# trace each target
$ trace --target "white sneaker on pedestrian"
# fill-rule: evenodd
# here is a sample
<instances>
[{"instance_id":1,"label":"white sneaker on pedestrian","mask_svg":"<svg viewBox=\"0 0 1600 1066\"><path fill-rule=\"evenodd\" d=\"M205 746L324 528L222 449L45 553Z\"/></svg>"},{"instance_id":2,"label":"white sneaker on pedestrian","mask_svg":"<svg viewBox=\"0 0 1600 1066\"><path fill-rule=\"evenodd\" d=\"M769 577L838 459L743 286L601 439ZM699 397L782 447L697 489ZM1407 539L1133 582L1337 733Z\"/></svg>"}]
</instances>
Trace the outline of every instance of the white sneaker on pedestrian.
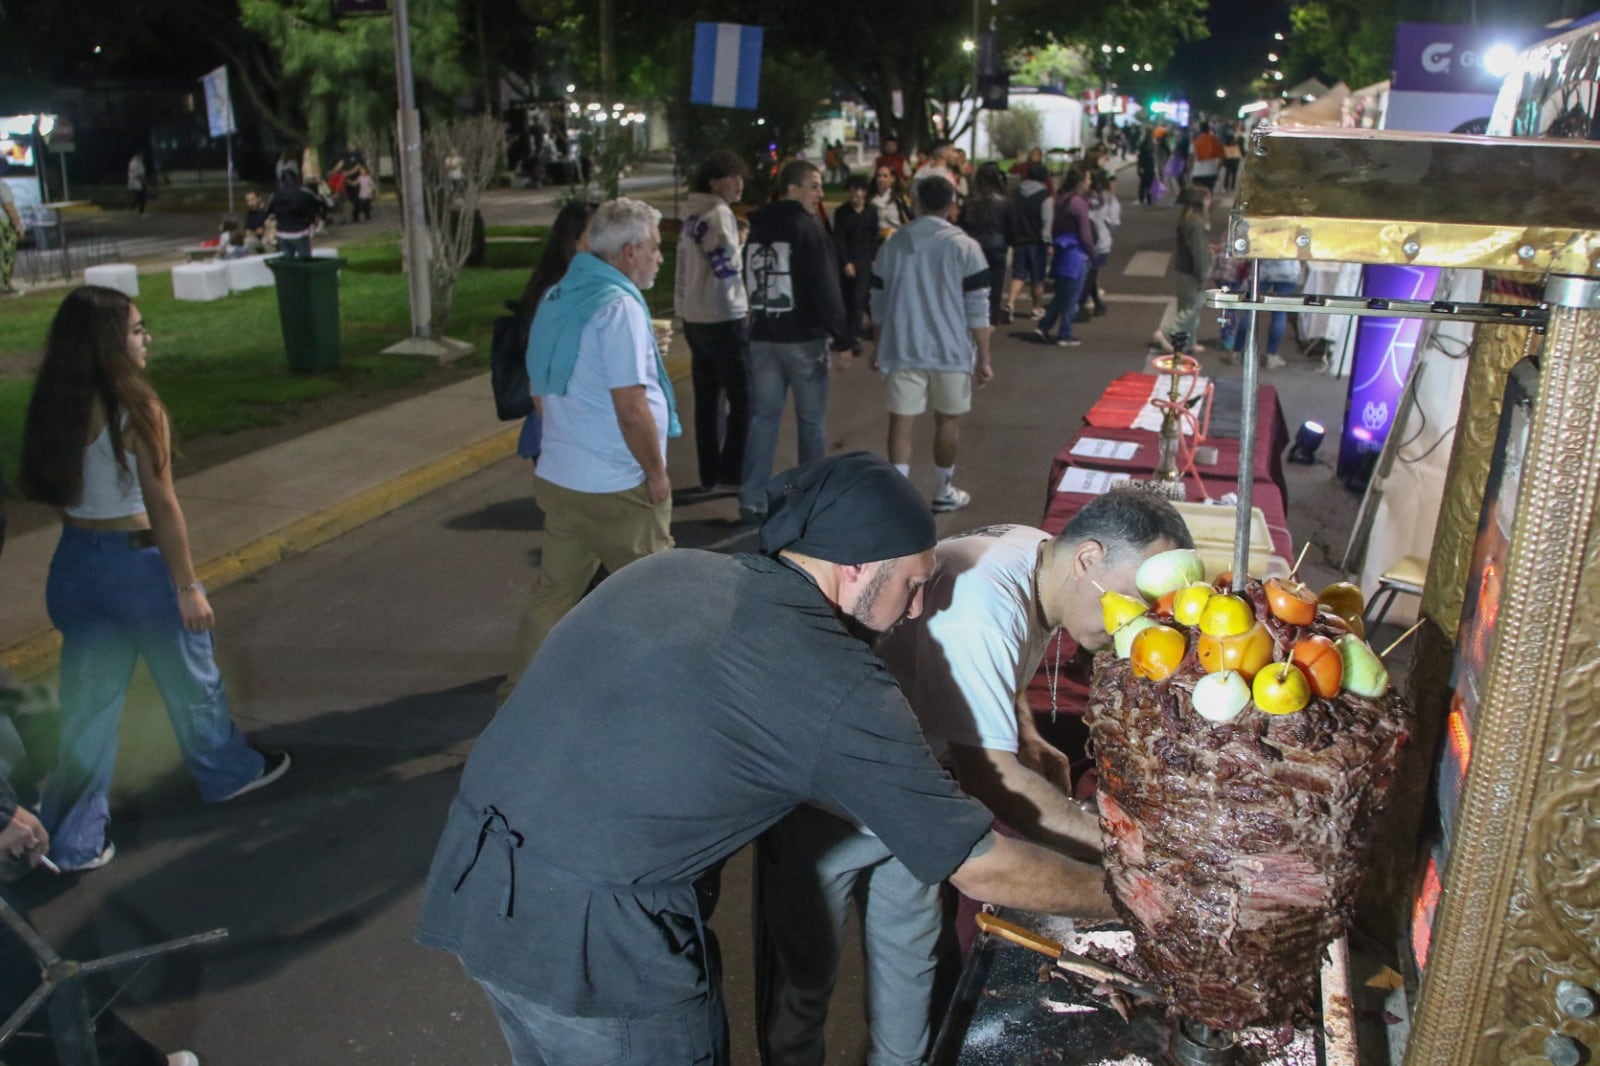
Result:
<instances>
[{"instance_id":1,"label":"white sneaker on pedestrian","mask_svg":"<svg viewBox=\"0 0 1600 1066\"><path fill-rule=\"evenodd\" d=\"M76 864L58 863L58 867L62 873L81 872L97 869L105 866L111 862L117 852L114 842L107 840L99 853L93 857L81 863Z\"/></svg>"},{"instance_id":2,"label":"white sneaker on pedestrian","mask_svg":"<svg viewBox=\"0 0 1600 1066\"><path fill-rule=\"evenodd\" d=\"M1037 306L1032 309L1031 316L1034 320L1041 320L1045 315L1046 311L1046 307L1042 306Z\"/></svg>"},{"instance_id":3,"label":"white sneaker on pedestrian","mask_svg":"<svg viewBox=\"0 0 1600 1066\"><path fill-rule=\"evenodd\" d=\"M1279 369L1285 367L1287 364L1286 360L1277 355L1273 354L1267 356L1264 364L1267 369Z\"/></svg>"},{"instance_id":4,"label":"white sneaker on pedestrian","mask_svg":"<svg viewBox=\"0 0 1600 1066\"><path fill-rule=\"evenodd\" d=\"M951 485L931 502L931 510L937 513L952 512L967 507L971 501L970 493Z\"/></svg>"}]
</instances>

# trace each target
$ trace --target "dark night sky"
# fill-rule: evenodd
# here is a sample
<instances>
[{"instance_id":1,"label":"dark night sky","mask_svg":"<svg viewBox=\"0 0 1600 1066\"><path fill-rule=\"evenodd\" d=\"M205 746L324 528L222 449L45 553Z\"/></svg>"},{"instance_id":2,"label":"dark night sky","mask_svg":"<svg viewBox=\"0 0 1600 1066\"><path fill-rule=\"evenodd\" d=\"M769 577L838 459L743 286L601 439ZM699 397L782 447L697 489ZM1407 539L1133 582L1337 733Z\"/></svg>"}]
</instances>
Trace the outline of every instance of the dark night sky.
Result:
<instances>
[{"instance_id":1,"label":"dark night sky","mask_svg":"<svg viewBox=\"0 0 1600 1066\"><path fill-rule=\"evenodd\" d=\"M1207 17L1211 37L1201 42L1182 45L1178 48L1171 69L1175 91L1189 91L1192 106L1202 110L1233 114L1241 103L1246 102L1249 82L1265 69L1267 53L1273 50L1275 32L1287 32L1289 28L1289 0L1212 0ZM1228 90L1227 107L1219 107L1214 91L1219 87Z\"/></svg>"}]
</instances>

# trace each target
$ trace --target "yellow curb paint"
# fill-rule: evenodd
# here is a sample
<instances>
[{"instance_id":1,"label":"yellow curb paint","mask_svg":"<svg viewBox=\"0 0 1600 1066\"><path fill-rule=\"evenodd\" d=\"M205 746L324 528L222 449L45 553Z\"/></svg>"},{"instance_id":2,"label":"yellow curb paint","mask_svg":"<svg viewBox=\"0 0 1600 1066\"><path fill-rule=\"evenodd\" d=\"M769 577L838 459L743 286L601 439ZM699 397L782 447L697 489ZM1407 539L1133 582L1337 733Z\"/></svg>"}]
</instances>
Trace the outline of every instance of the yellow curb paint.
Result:
<instances>
[{"instance_id":1,"label":"yellow curb paint","mask_svg":"<svg viewBox=\"0 0 1600 1066\"><path fill-rule=\"evenodd\" d=\"M424 465L263 536L238 549L202 563L196 569L199 578L212 592L301 553L307 552L446 485L462 479L515 454L520 428L505 430L443 458ZM37 677L57 665L61 641L59 633L53 629L33 635L0 651L0 664L22 679Z\"/></svg>"}]
</instances>

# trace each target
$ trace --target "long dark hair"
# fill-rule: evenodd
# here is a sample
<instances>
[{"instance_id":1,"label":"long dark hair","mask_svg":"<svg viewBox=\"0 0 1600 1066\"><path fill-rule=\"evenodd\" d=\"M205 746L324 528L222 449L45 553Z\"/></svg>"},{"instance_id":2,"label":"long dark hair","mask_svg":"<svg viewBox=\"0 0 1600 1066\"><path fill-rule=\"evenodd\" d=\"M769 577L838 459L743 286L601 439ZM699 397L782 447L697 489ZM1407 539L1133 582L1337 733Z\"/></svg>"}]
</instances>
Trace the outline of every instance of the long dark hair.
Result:
<instances>
[{"instance_id":1,"label":"long dark hair","mask_svg":"<svg viewBox=\"0 0 1600 1066\"><path fill-rule=\"evenodd\" d=\"M544 251L526 286L520 301L520 313L531 320L544 293L564 276L578 249L578 245L599 204L587 201L571 201L561 209L551 227Z\"/></svg>"},{"instance_id":2,"label":"long dark hair","mask_svg":"<svg viewBox=\"0 0 1600 1066\"><path fill-rule=\"evenodd\" d=\"M66 508L81 497L83 460L91 411L97 400L104 412L115 458L123 470L129 470L122 422L125 415L159 470L167 461L164 430L165 412L143 369L128 354L127 337L133 305L128 296L117 290L93 285L76 288L65 297L52 321L27 413L20 457L19 486L28 498Z\"/></svg>"},{"instance_id":3,"label":"long dark hair","mask_svg":"<svg viewBox=\"0 0 1600 1066\"><path fill-rule=\"evenodd\" d=\"M1005 178L998 164L987 161L975 171L972 194L964 206L964 217L968 224L974 226L987 226L997 224L1007 204Z\"/></svg>"}]
</instances>

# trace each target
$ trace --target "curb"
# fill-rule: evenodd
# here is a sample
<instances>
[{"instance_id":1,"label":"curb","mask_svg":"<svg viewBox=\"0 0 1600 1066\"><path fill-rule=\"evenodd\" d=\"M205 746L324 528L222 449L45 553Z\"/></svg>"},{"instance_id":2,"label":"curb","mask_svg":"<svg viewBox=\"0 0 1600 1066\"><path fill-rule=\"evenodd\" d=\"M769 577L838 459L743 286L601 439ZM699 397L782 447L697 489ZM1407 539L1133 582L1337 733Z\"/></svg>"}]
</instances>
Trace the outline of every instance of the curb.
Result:
<instances>
[{"instance_id":1,"label":"curb","mask_svg":"<svg viewBox=\"0 0 1600 1066\"><path fill-rule=\"evenodd\" d=\"M195 567L198 577L211 592L220 589L298 554L305 553L455 481L460 480L515 454L520 428L510 428L304 517ZM52 628L0 650L0 665L23 680L37 677L57 665L61 643L60 633Z\"/></svg>"}]
</instances>

